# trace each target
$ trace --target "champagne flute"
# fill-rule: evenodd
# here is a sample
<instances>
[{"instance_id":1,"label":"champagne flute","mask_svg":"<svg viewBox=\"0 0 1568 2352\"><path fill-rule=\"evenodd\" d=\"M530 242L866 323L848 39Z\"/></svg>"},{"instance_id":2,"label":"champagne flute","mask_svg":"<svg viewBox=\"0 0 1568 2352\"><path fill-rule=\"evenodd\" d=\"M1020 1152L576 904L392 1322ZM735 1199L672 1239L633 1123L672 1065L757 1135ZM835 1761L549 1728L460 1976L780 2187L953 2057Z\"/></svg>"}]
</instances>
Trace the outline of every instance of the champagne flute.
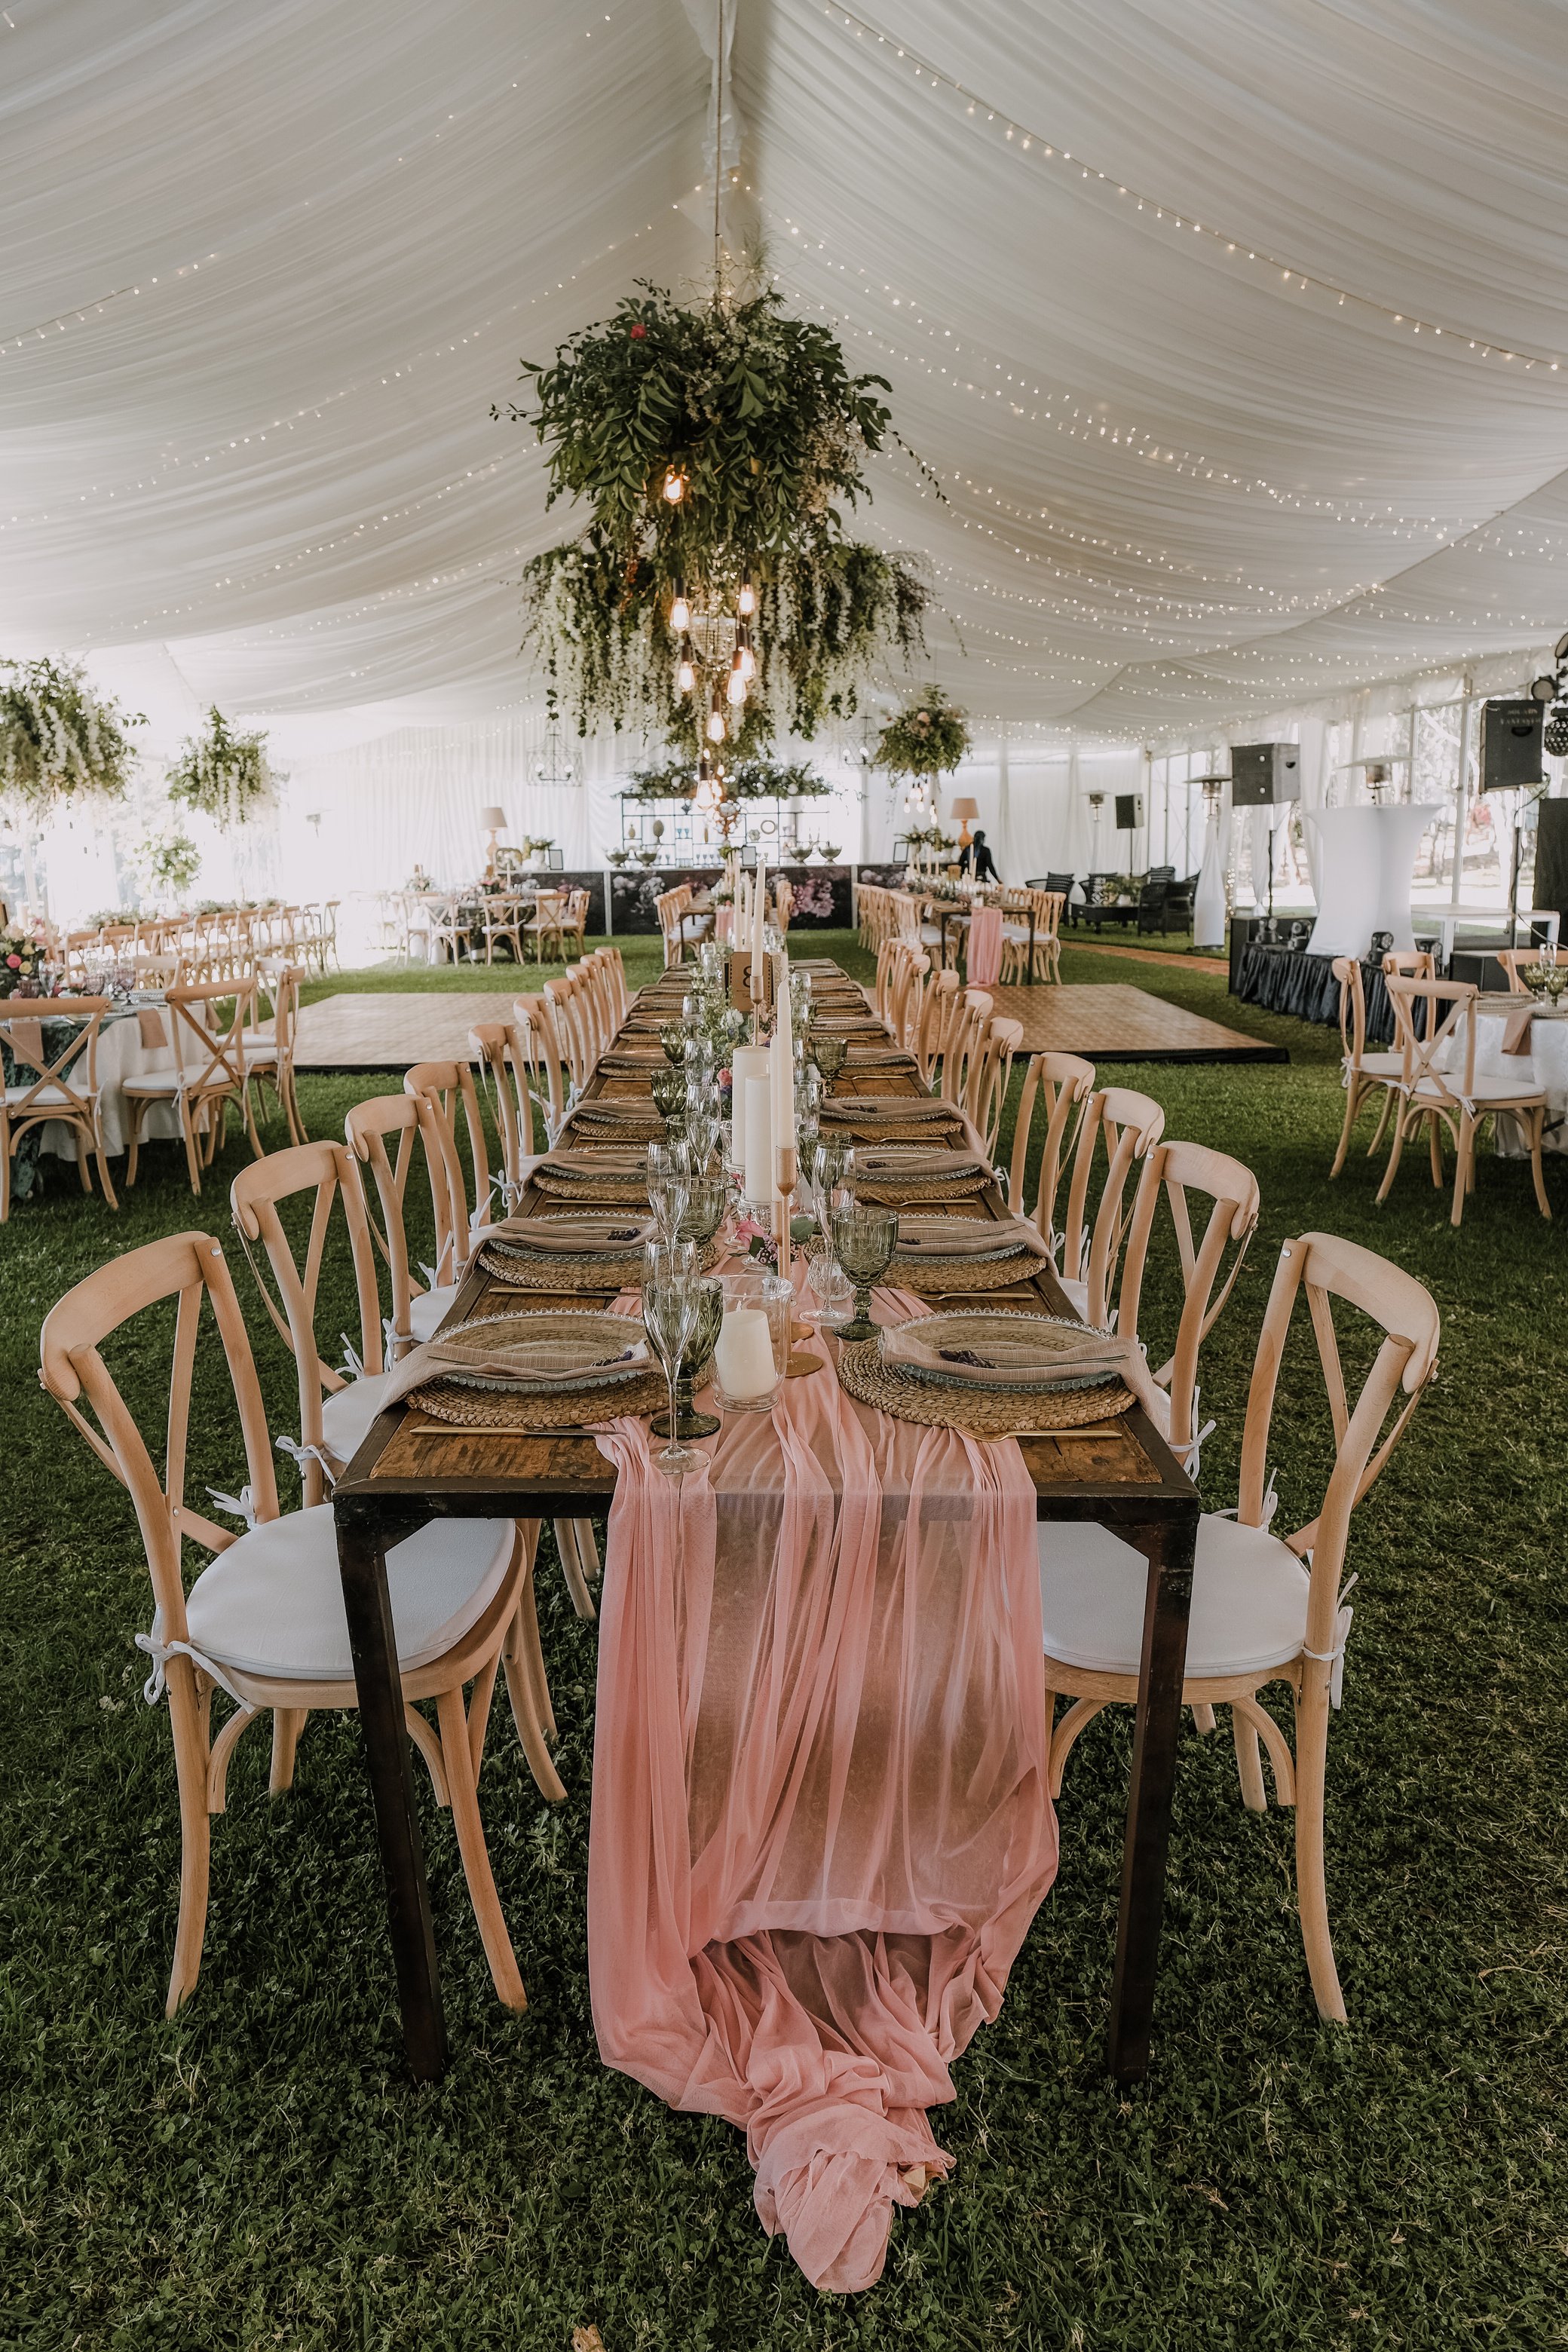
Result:
<instances>
[{"instance_id":1,"label":"champagne flute","mask_svg":"<svg viewBox=\"0 0 1568 2352\"><path fill-rule=\"evenodd\" d=\"M671 1441L653 1457L656 1466L667 1476L678 1477L700 1465L704 1457L680 1444L673 1433L677 1426L677 1387L684 1359L695 1336L698 1318L697 1283L690 1271L676 1275L645 1276L642 1297L645 1330L666 1375L668 1402L668 1422Z\"/></svg>"},{"instance_id":2,"label":"champagne flute","mask_svg":"<svg viewBox=\"0 0 1568 2352\"><path fill-rule=\"evenodd\" d=\"M721 1425L719 1416L698 1410L694 1400L699 1379L712 1360L722 1323L724 1306L722 1284L719 1278L693 1274L680 1277L688 1284L695 1305L694 1325L673 1390L671 1412L655 1417L650 1424L653 1433L679 1443L717 1433Z\"/></svg>"},{"instance_id":3,"label":"champagne flute","mask_svg":"<svg viewBox=\"0 0 1568 2352\"><path fill-rule=\"evenodd\" d=\"M829 1225L837 1258L857 1287L855 1318L839 1330L841 1340L860 1341L875 1339L879 1328L869 1317L871 1289L891 1263L896 1251L899 1222L897 1210L867 1202L851 1202L830 1209Z\"/></svg>"}]
</instances>

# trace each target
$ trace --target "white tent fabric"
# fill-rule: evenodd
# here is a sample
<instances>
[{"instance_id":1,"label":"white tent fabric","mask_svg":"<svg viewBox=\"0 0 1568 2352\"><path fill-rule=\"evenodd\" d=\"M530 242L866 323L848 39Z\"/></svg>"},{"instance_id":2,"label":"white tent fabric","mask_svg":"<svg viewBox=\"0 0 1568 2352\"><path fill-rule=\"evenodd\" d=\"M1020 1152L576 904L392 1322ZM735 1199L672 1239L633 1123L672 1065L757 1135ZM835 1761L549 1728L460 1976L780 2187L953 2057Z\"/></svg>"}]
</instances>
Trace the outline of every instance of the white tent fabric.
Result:
<instances>
[{"instance_id":1,"label":"white tent fabric","mask_svg":"<svg viewBox=\"0 0 1568 2352\"><path fill-rule=\"evenodd\" d=\"M1516 684L1565 620L1557 572L1568 527L1568 60L1558 12L1527 0L1438 13L1415 0L1241 8L1227 0L884 0L867 16L824 0L738 0L724 113L733 236L754 219L790 303L838 321L853 362L888 375L899 428L942 478L940 503L898 449L876 463L869 535L923 555L942 602L929 667L971 709L993 764L1005 730L1014 810L1032 793L1027 761L1099 736L1129 744L1194 740L1383 679L1502 657ZM454 0L437 11L392 0L36 0L0 28L0 652L142 650L188 703L268 719L296 759L410 728L452 729L536 706L540 683L517 656L517 565L561 532L528 435L488 415L515 390L516 365L604 312L633 277L699 285L710 252L711 26L703 0Z\"/></svg>"}]
</instances>

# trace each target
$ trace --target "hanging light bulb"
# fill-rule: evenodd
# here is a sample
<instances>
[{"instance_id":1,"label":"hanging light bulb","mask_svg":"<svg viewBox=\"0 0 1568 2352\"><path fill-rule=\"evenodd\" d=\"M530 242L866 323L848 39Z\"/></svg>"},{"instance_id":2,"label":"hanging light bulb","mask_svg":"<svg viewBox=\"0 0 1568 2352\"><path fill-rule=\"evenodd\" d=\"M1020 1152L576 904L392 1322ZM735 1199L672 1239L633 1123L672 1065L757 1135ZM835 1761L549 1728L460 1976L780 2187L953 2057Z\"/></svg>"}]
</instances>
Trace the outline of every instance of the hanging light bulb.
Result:
<instances>
[{"instance_id":1,"label":"hanging light bulb","mask_svg":"<svg viewBox=\"0 0 1568 2352\"><path fill-rule=\"evenodd\" d=\"M742 574L737 603L737 610L742 619L748 619L755 614L757 607L756 592L751 581L749 571L744 571Z\"/></svg>"},{"instance_id":2,"label":"hanging light bulb","mask_svg":"<svg viewBox=\"0 0 1568 2352\"><path fill-rule=\"evenodd\" d=\"M710 814L719 807L722 795L721 782L705 756L700 763L699 776L694 800L695 807L705 814Z\"/></svg>"},{"instance_id":3,"label":"hanging light bulb","mask_svg":"<svg viewBox=\"0 0 1568 2352\"><path fill-rule=\"evenodd\" d=\"M738 707L745 702L747 689L746 681L739 667L731 670L726 687L726 698L731 705Z\"/></svg>"},{"instance_id":4,"label":"hanging light bulb","mask_svg":"<svg viewBox=\"0 0 1568 2352\"><path fill-rule=\"evenodd\" d=\"M662 494L666 501L673 505L680 503L684 499L688 486L687 477L674 466L667 470L662 488Z\"/></svg>"},{"instance_id":5,"label":"hanging light bulb","mask_svg":"<svg viewBox=\"0 0 1568 2352\"><path fill-rule=\"evenodd\" d=\"M669 614L669 626L674 633L683 636L689 631L691 615L683 583L678 580Z\"/></svg>"},{"instance_id":6,"label":"hanging light bulb","mask_svg":"<svg viewBox=\"0 0 1568 2352\"><path fill-rule=\"evenodd\" d=\"M749 684L757 673L756 657L748 637L743 635L737 651L735 665L743 679Z\"/></svg>"},{"instance_id":7,"label":"hanging light bulb","mask_svg":"<svg viewBox=\"0 0 1568 2352\"><path fill-rule=\"evenodd\" d=\"M683 696L692 693L696 686L696 671L689 654L683 651L677 671L677 691Z\"/></svg>"},{"instance_id":8,"label":"hanging light bulb","mask_svg":"<svg viewBox=\"0 0 1568 2352\"><path fill-rule=\"evenodd\" d=\"M709 741L721 744L725 739L727 730L722 705L716 698L709 713L706 730Z\"/></svg>"}]
</instances>

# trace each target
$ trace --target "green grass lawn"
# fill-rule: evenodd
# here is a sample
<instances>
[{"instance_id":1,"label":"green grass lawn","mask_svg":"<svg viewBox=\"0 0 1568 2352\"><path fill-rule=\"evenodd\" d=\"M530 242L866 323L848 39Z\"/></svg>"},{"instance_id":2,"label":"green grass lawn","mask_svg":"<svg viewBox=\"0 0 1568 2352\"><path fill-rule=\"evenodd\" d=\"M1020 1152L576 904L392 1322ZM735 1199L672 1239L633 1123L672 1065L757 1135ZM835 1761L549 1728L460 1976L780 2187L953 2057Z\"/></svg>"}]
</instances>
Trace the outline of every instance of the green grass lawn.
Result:
<instances>
[{"instance_id":1,"label":"green grass lawn","mask_svg":"<svg viewBox=\"0 0 1568 2352\"><path fill-rule=\"evenodd\" d=\"M1323 2028L1312 2008L1293 1909L1289 1814L1241 1808L1228 1738L1184 1737L1151 2081L1121 2099L1100 2072L1129 1737L1125 1715L1100 1717L1075 1749L1061 1810L1062 1869L1016 1966L1001 2016L956 2066L957 2103L933 2118L957 2174L896 2225L885 2282L858 2300L817 2296L756 2223L742 2139L717 2120L677 2115L598 2063L587 2000L584 1917L595 1633L572 1617L552 1558L542 1566L542 1613L569 1801L546 1808L497 1708L483 1791L492 1855L531 2004L517 2021L494 2004L448 1825L421 1791L455 2061L440 2086L414 2090L401 2064L369 1805L352 1721L313 1717L289 1798L267 1799L265 1732L240 1745L215 1845L203 1980L176 2023L162 2015L174 1921L179 1832L167 1723L140 1702L148 1582L127 1503L36 1385L37 1323L54 1298L108 1254L196 1224L226 1236L235 1144L195 1203L168 1145L153 1147L118 1218L58 1174L0 1231L5 1414L0 2123L0 2347L566 2350L574 2326L597 2326L607 2350L897 2346L1194 2352L1199 2347L1545 2347L1568 2344L1568 2168L1563 2154L1568 1752L1561 1503L1568 1455L1558 1402L1563 1228L1535 1214L1526 1168L1487 1156L1460 1234L1414 1154L1383 1212L1364 1157L1326 1181L1342 1105L1331 1037L1231 1003L1217 979L1150 964L1139 984L1291 1048L1289 1067L1117 1067L1166 1107L1169 1131L1238 1153L1259 1176L1264 1227L1205 1360L1205 1499L1231 1502L1250 1349L1280 1238L1320 1226L1380 1248L1431 1286L1446 1322L1441 1376L1352 1535L1356 1621L1329 1761L1330 1894L1350 2029ZM1327 1421L1292 1358L1275 1437L1285 1527L1307 1516ZM189 1492L236 1486L239 1460L217 1382L199 1387ZM277 1428L290 1427L291 1370L230 1247ZM385 1081L303 1080L299 1091L311 1133L340 1133L347 1105ZM137 1334L113 1354L130 1395L157 1413L163 1334ZM795 945L869 970L852 942L815 934ZM434 976L376 971L327 984L426 987ZM1067 978L1104 980L1107 961L1068 950ZM1568 1216L1563 1164L1550 1163L1553 1209ZM324 1328L351 1328L341 1279Z\"/></svg>"}]
</instances>

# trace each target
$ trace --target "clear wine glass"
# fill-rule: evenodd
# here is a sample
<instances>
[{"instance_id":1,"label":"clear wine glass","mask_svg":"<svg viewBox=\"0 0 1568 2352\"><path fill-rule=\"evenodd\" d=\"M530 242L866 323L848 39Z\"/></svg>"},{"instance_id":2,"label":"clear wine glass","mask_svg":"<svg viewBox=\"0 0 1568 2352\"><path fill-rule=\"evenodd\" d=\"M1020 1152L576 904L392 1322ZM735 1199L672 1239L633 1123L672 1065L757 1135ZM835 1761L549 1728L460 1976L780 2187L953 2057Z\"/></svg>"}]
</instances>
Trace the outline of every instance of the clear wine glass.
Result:
<instances>
[{"instance_id":1,"label":"clear wine glass","mask_svg":"<svg viewBox=\"0 0 1568 2352\"><path fill-rule=\"evenodd\" d=\"M654 1433L679 1443L717 1433L721 1426L720 1417L698 1410L695 1400L697 1382L713 1358L723 1320L724 1295L720 1278L692 1275L680 1277L689 1284L695 1305L694 1325L673 1390L672 1412L655 1417L650 1424Z\"/></svg>"},{"instance_id":2,"label":"clear wine glass","mask_svg":"<svg viewBox=\"0 0 1568 2352\"><path fill-rule=\"evenodd\" d=\"M668 1444L653 1457L656 1465L665 1475L678 1477L702 1465L703 1457L673 1435L678 1425L677 1388L685 1357L696 1335L699 1312L698 1286L694 1275L689 1271L674 1276L645 1276L642 1297L645 1329L667 1377Z\"/></svg>"}]
</instances>

